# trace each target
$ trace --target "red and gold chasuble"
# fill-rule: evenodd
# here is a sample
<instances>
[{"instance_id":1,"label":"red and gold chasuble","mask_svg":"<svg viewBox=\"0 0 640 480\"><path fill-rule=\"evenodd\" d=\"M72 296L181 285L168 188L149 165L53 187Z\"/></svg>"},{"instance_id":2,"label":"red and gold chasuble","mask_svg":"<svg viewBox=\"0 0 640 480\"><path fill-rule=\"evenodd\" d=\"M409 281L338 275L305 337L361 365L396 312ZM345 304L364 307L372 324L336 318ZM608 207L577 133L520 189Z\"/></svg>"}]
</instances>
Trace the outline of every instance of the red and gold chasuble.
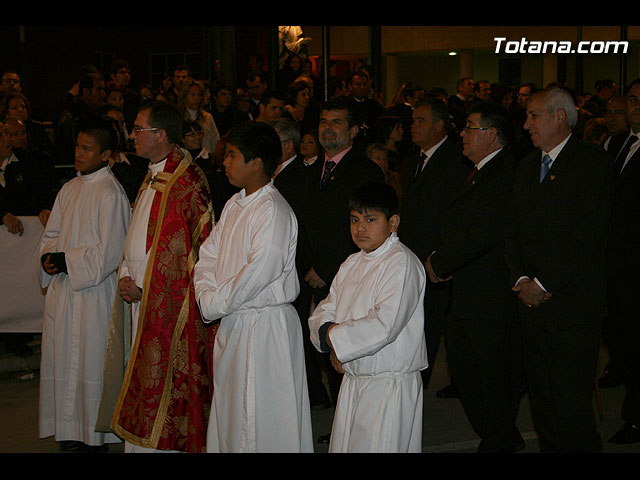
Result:
<instances>
[{"instance_id":1,"label":"red and gold chasuble","mask_svg":"<svg viewBox=\"0 0 640 480\"><path fill-rule=\"evenodd\" d=\"M111 424L114 433L133 444L149 448L190 452L204 452L206 448L206 433L213 385L210 365L214 331L203 324L194 294L193 271L200 247L211 231L213 221L210 197L205 176L180 149L176 148L170 155L163 172L159 173L152 182L148 177L140 188L154 188L156 192L152 205L147 234L147 249L150 253L143 285L138 325L129 360Z\"/></svg>"}]
</instances>

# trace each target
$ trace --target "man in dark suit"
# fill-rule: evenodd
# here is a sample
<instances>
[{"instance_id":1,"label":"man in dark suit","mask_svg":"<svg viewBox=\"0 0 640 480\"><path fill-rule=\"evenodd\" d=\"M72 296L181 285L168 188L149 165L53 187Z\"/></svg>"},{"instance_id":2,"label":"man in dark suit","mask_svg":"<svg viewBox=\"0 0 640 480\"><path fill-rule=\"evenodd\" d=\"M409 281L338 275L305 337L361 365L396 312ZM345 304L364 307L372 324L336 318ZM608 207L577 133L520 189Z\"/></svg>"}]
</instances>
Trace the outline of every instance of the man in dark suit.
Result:
<instances>
[{"instance_id":1,"label":"man in dark suit","mask_svg":"<svg viewBox=\"0 0 640 480\"><path fill-rule=\"evenodd\" d=\"M23 235L23 226L18 216L38 216L42 224L46 224L57 193L55 182L55 178L50 175L48 167L24 149L14 148L10 132L6 124L0 123L0 225L5 225L10 233Z\"/></svg>"},{"instance_id":2,"label":"man in dark suit","mask_svg":"<svg viewBox=\"0 0 640 480\"><path fill-rule=\"evenodd\" d=\"M301 289L301 296L305 295L304 290L309 289L316 304L326 297L334 277L343 261L357 249L350 236L349 211L349 198L355 190L366 183L375 182L384 183L384 177L381 169L352 146L358 131L353 104L343 97L338 97L323 104L320 114L318 136L324 151L313 164L304 170L308 175L305 186L302 211L299 221L299 249L297 257L298 266L305 272ZM341 377L327 362L329 387L332 401L336 401ZM301 306L302 310L309 312L310 306Z\"/></svg>"},{"instance_id":3,"label":"man in dark suit","mask_svg":"<svg viewBox=\"0 0 640 480\"><path fill-rule=\"evenodd\" d=\"M302 197L306 182L307 170L303 162L303 157L297 154L300 144L300 128L298 122L288 118L279 118L271 123L280 138L283 154L273 180L275 186L291 206L297 219L301 219ZM329 408L331 404L329 396L323 383L321 367L317 352L310 340L308 320L312 298L312 289L306 285L304 280L307 270L303 271L297 261L297 269L301 287L301 291L294 304L300 318L303 334L305 357L305 363L311 408L315 410ZM298 245L304 239L299 234ZM299 246L297 251L301 253L305 249Z\"/></svg>"},{"instance_id":4,"label":"man in dark suit","mask_svg":"<svg viewBox=\"0 0 640 480\"><path fill-rule=\"evenodd\" d=\"M299 199L301 184L303 180L304 166L302 159L297 153L300 145L300 131L299 124L294 120L287 118L279 118L269 123L276 131L280 139L282 147L282 158L274 174L273 180L275 185L291 206L294 212L298 214L300 201Z\"/></svg>"},{"instance_id":5,"label":"man in dark suit","mask_svg":"<svg viewBox=\"0 0 640 480\"><path fill-rule=\"evenodd\" d=\"M526 125L536 150L521 160L515 176L512 212L506 232L506 256L514 292L520 301L519 310L523 340L526 375L533 419L542 452L598 452L603 449L596 425L592 402L594 380L606 303L605 248L611 190L611 164L605 151L596 145L584 143L571 133L577 119L577 111L571 94L563 88L555 87L537 93L529 100Z\"/></svg>"},{"instance_id":6,"label":"man in dark suit","mask_svg":"<svg viewBox=\"0 0 640 480\"><path fill-rule=\"evenodd\" d=\"M608 136L603 143L603 147L612 155L612 159L615 158L622 145L627 138L629 133L629 129L626 117L626 97L622 95L614 95L608 100L604 109L604 118Z\"/></svg>"},{"instance_id":7,"label":"man in dark suit","mask_svg":"<svg viewBox=\"0 0 640 480\"><path fill-rule=\"evenodd\" d=\"M436 251L429 256L426 263L427 274L433 283L450 282L451 307L446 321L445 336L448 363L468 419L481 440L478 452L510 453L524 448L524 441L515 425L522 383L522 358L521 341L517 321L517 301L510 295L509 272L504 256L504 229L508 216L508 205L512 190L516 159L508 146L513 141L514 129L508 112L500 106L485 101L470 107L466 126L462 133L464 155L476 165L465 183L454 197L449 208L444 213Z\"/></svg>"},{"instance_id":8,"label":"man in dark suit","mask_svg":"<svg viewBox=\"0 0 640 480\"><path fill-rule=\"evenodd\" d=\"M624 444L640 442L640 323L638 316L640 309L640 289L638 279L640 275L640 193L638 186L640 179L640 145L638 137L640 133L640 78L631 83L627 92L626 115L630 130L613 164L614 189L608 235L607 255L608 305L608 316L605 320L604 329L604 339L609 348L611 366L626 388L626 393L621 414L624 425L616 434L609 439L609 443Z\"/></svg>"},{"instance_id":9,"label":"man in dark suit","mask_svg":"<svg viewBox=\"0 0 640 480\"><path fill-rule=\"evenodd\" d=\"M418 257L424 265L429 254L435 249L437 236L440 229L442 214L449 204L454 195L463 184L470 170L469 162L463 156L459 139L447 135L449 127L449 114L445 104L441 100L430 97L416 104L413 112L412 141L419 149L407 157L402 176L402 190L401 221L399 229L399 237ZM446 296L446 285L428 281L425 298L425 327L428 357L430 366L423 374L423 384L427 387L442 333Z\"/></svg>"},{"instance_id":10,"label":"man in dark suit","mask_svg":"<svg viewBox=\"0 0 640 480\"><path fill-rule=\"evenodd\" d=\"M350 93L346 98L353 104L355 112L357 113L359 133L357 137L354 141L356 147L363 148L370 143L373 136L374 128L379 117L381 116L384 109L382 105L375 100L368 97L370 90L369 74L362 70L356 70L349 75L347 82L347 87Z\"/></svg>"},{"instance_id":11,"label":"man in dark suit","mask_svg":"<svg viewBox=\"0 0 640 480\"><path fill-rule=\"evenodd\" d=\"M611 162L614 161L623 145L627 140L629 136L629 128L626 117L626 95L613 95L607 102L604 111L604 118L607 130L608 136L602 144L605 150L610 154ZM599 388L608 388L617 387L621 382L618 374L615 369L614 362L609 361L603 369L603 375L597 380ZM603 335L604 345L608 349L606 329L608 324L605 320ZM611 356L610 350L608 355Z\"/></svg>"},{"instance_id":12,"label":"man in dark suit","mask_svg":"<svg viewBox=\"0 0 640 480\"><path fill-rule=\"evenodd\" d=\"M54 202L57 191L57 187L54 175L50 174L49 170L53 170L52 166L45 163L24 148L14 148L14 138L6 123L0 123L0 228L5 227L9 233L23 236L24 228L20 216L38 216L42 225L46 224ZM6 333L0 335L0 340L4 341L8 350L19 356L27 356L33 353L28 343L32 338L32 333Z\"/></svg>"},{"instance_id":13,"label":"man in dark suit","mask_svg":"<svg viewBox=\"0 0 640 480\"><path fill-rule=\"evenodd\" d=\"M462 77L457 83L455 95L451 95L448 100L448 107L457 131L461 132L465 125L467 112L473 101L475 90L475 83L471 77Z\"/></svg>"}]
</instances>

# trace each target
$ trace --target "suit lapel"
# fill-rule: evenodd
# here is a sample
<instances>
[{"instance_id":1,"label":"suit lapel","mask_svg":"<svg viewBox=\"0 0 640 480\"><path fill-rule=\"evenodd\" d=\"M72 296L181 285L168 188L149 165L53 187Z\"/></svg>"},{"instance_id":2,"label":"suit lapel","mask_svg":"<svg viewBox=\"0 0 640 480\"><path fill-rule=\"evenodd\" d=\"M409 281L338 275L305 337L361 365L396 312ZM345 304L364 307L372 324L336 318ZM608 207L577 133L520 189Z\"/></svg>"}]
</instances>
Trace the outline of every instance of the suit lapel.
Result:
<instances>
[{"instance_id":1,"label":"suit lapel","mask_svg":"<svg viewBox=\"0 0 640 480\"><path fill-rule=\"evenodd\" d=\"M541 163L541 153L538 157L538 183L544 187L552 184L558 180L563 178L567 171L570 170L572 158L576 157L572 154L575 149L578 141L572 133L570 138L553 163L547 174L542 182L539 182L539 175Z\"/></svg>"},{"instance_id":2,"label":"suit lapel","mask_svg":"<svg viewBox=\"0 0 640 480\"><path fill-rule=\"evenodd\" d=\"M637 170L640 162L640 148L634 152L634 153L622 170L616 181L616 184L620 184L625 183L630 179L637 180L637 175L633 174L634 170Z\"/></svg>"},{"instance_id":3,"label":"suit lapel","mask_svg":"<svg viewBox=\"0 0 640 480\"><path fill-rule=\"evenodd\" d=\"M446 151L450 142L448 138L433 154L428 160L426 166L422 170L417 176L413 185L413 188L417 188L431 177L437 169L442 160L446 155ZM419 164L420 160L419 153L418 155L418 163L416 164L416 168L421 168Z\"/></svg>"},{"instance_id":4,"label":"suit lapel","mask_svg":"<svg viewBox=\"0 0 640 480\"><path fill-rule=\"evenodd\" d=\"M489 175L493 175L493 172L501 167L504 163L504 159L505 151L503 150L482 167L472 178L464 183L456 194L453 199L454 201L463 196L473 189L478 185L481 185L485 176Z\"/></svg>"}]
</instances>

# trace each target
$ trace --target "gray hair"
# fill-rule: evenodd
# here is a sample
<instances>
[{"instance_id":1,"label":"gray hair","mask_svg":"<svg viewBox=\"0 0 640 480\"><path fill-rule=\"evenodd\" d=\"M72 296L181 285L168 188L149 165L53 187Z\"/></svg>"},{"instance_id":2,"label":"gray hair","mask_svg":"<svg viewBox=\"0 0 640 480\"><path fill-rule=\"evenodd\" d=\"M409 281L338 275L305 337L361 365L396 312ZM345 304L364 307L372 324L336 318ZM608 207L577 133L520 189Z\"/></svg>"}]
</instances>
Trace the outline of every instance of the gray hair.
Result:
<instances>
[{"instance_id":1,"label":"gray hair","mask_svg":"<svg viewBox=\"0 0 640 480\"><path fill-rule=\"evenodd\" d=\"M572 128L576 125L578 114L576 105L570 92L560 87L554 87L546 91L545 107L549 112L553 114L559 109L565 110L569 127Z\"/></svg>"},{"instance_id":2,"label":"gray hair","mask_svg":"<svg viewBox=\"0 0 640 480\"><path fill-rule=\"evenodd\" d=\"M299 123L289 118L280 118L271 122L270 124L276 131L282 142L290 140L293 141L294 150L297 152L300 146L300 128Z\"/></svg>"}]
</instances>

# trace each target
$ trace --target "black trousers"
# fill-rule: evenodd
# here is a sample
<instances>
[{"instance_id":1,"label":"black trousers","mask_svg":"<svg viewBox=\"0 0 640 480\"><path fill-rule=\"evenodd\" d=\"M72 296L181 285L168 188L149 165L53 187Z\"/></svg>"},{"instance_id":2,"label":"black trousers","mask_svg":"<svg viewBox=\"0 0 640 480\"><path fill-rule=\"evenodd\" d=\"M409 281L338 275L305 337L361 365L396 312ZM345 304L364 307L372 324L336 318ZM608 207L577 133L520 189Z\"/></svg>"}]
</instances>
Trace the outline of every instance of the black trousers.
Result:
<instances>
[{"instance_id":1,"label":"black trousers","mask_svg":"<svg viewBox=\"0 0 640 480\"><path fill-rule=\"evenodd\" d=\"M308 320L313 299L313 289L301 278L300 287L300 293L293 305L295 307L301 322L303 338L303 344L305 356L305 363L310 402L311 406L318 404L326 404L330 403L330 399L322 377L322 371L324 362L322 354L316 350L310 339L310 332Z\"/></svg>"},{"instance_id":2,"label":"black trousers","mask_svg":"<svg viewBox=\"0 0 640 480\"><path fill-rule=\"evenodd\" d=\"M537 309L520 306L521 327L523 339L525 368L533 422L539 438L541 452L574 453L602 452L602 442L596 426L593 402L594 384L601 336L602 318L585 315L570 315L567 307L564 317L556 312L549 314L545 304Z\"/></svg>"},{"instance_id":3,"label":"black trousers","mask_svg":"<svg viewBox=\"0 0 640 480\"><path fill-rule=\"evenodd\" d=\"M640 426L640 289L636 281L611 282L608 291L608 316L604 321L603 336L609 350L611 365L625 386L626 392L621 411L622 420Z\"/></svg>"},{"instance_id":4,"label":"black trousers","mask_svg":"<svg viewBox=\"0 0 640 480\"><path fill-rule=\"evenodd\" d=\"M425 320L424 327L429 365L427 369L422 371L423 388L427 388L430 380L437 352L439 347L440 341L444 331L449 299L448 290L448 283L432 283L427 278L427 283L424 301L424 310Z\"/></svg>"},{"instance_id":5,"label":"black trousers","mask_svg":"<svg viewBox=\"0 0 640 480\"><path fill-rule=\"evenodd\" d=\"M458 388L461 402L472 427L481 440L478 452L512 452L524 442L515 424L520 400L523 366L521 338L516 318L463 319L450 316L447 320L444 338L449 366L453 380Z\"/></svg>"},{"instance_id":6,"label":"black trousers","mask_svg":"<svg viewBox=\"0 0 640 480\"><path fill-rule=\"evenodd\" d=\"M321 353L317 351L311 342L308 320L312 303L316 305L328 295L330 286L319 288L312 288L301 278L301 292L294 305L301 320L304 340L306 368L310 400L311 404L330 402L335 407L343 375L337 372L331 364L329 354ZM328 392L324 384L322 376L323 371L327 379Z\"/></svg>"}]
</instances>

